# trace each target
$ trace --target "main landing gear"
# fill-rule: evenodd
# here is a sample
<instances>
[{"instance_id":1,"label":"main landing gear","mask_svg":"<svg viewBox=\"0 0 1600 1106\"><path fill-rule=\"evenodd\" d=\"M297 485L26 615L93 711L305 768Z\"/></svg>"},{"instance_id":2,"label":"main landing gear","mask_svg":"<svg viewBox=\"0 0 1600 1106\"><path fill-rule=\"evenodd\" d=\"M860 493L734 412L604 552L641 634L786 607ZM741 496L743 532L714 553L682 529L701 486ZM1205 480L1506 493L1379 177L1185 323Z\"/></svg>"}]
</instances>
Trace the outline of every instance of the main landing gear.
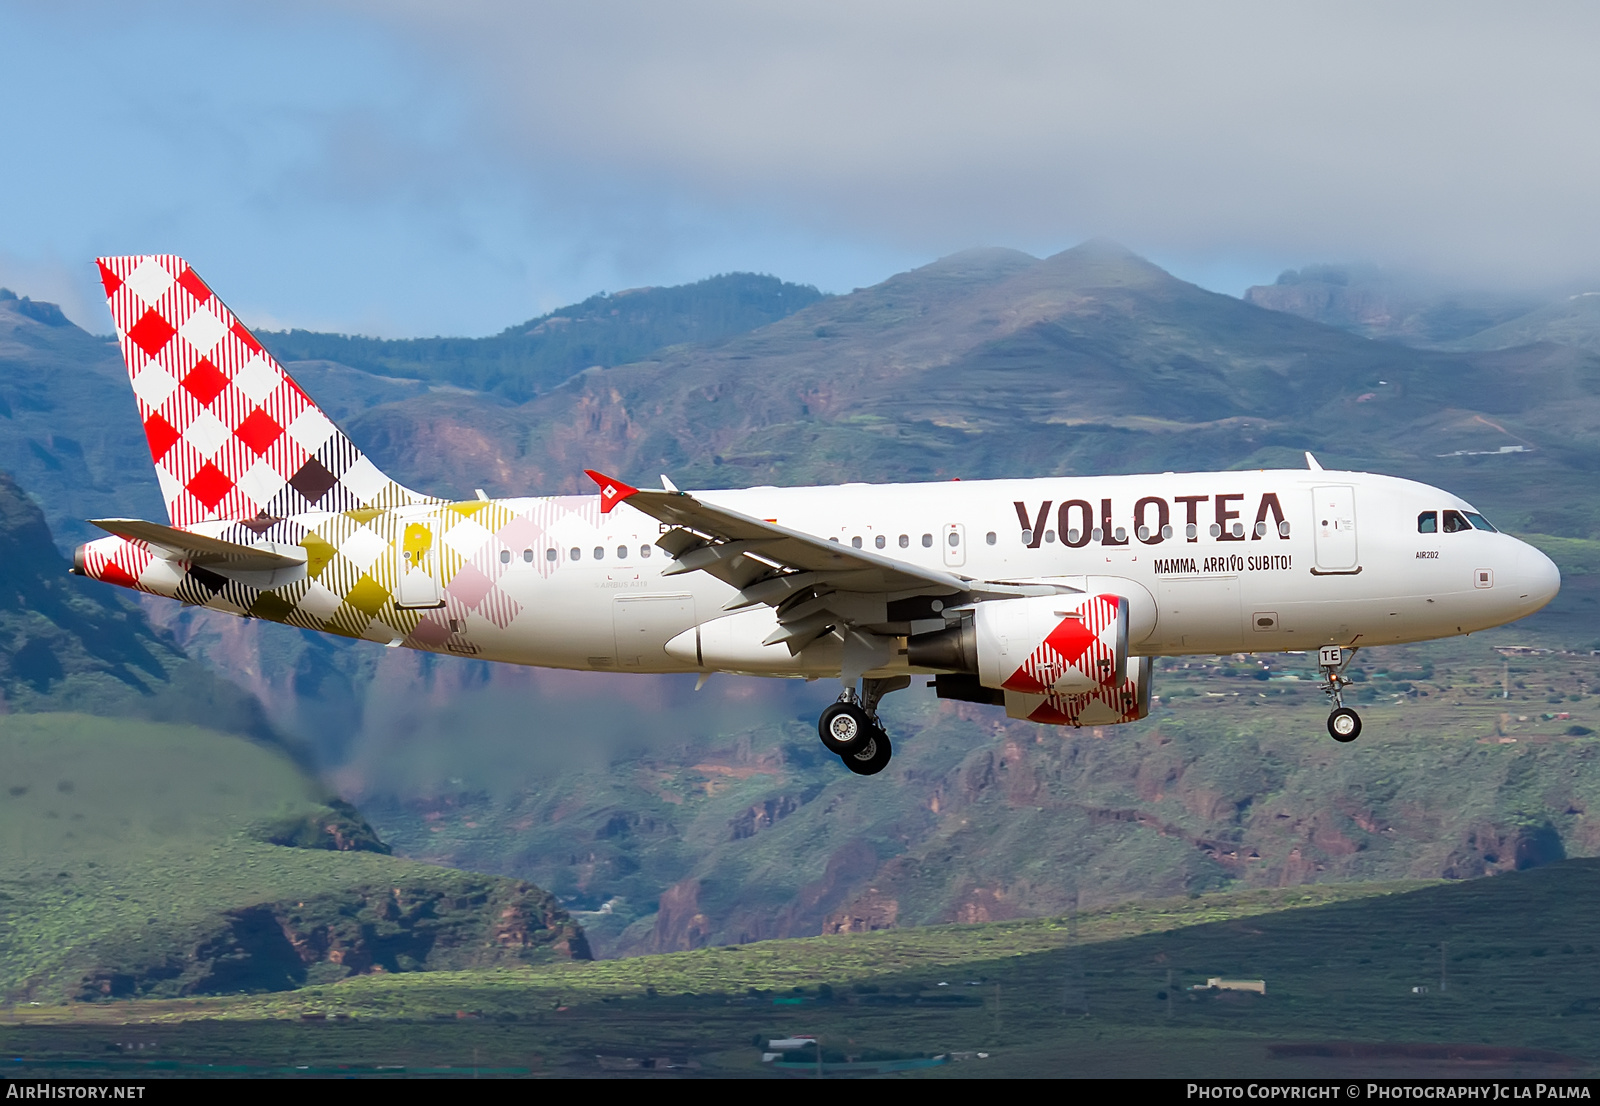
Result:
<instances>
[{"instance_id":1,"label":"main landing gear","mask_svg":"<svg viewBox=\"0 0 1600 1106\"><path fill-rule=\"evenodd\" d=\"M822 712L818 725L819 736L829 752L837 755L849 770L860 775L874 775L886 768L892 756L892 745L875 711L884 694L910 686L910 676L879 679L862 679L860 695L853 689L846 690L837 701Z\"/></svg>"},{"instance_id":2,"label":"main landing gear","mask_svg":"<svg viewBox=\"0 0 1600 1106\"><path fill-rule=\"evenodd\" d=\"M1343 649L1337 646L1324 646L1319 651L1319 665L1325 677L1318 687L1331 699L1334 707L1327 720L1327 731L1335 740L1346 743L1354 741L1361 733L1362 723L1358 712L1342 705L1342 688L1351 681L1343 674L1355 656L1356 648Z\"/></svg>"}]
</instances>

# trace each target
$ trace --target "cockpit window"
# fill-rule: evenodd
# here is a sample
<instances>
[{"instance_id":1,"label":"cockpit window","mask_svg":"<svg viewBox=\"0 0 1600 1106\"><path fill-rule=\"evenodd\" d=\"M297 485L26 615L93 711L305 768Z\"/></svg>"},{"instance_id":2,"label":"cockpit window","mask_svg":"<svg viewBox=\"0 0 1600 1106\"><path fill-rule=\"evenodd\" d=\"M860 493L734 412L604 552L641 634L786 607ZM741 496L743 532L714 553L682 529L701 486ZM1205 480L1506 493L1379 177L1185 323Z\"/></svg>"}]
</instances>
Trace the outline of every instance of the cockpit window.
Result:
<instances>
[{"instance_id":1,"label":"cockpit window","mask_svg":"<svg viewBox=\"0 0 1600 1106\"><path fill-rule=\"evenodd\" d=\"M1471 525L1461 513L1455 510L1444 510L1443 526L1444 532L1449 533L1461 532L1471 529Z\"/></svg>"},{"instance_id":2,"label":"cockpit window","mask_svg":"<svg viewBox=\"0 0 1600 1106\"><path fill-rule=\"evenodd\" d=\"M1419 533L1437 533L1437 512L1433 511L1419 513L1417 527Z\"/></svg>"},{"instance_id":3,"label":"cockpit window","mask_svg":"<svg viewBox=\"0 0 1600 1106\"><path fill-rule=\"evenodd\" d=\"M1480 514L1473 512L1465 512L1465 515L1475 529L1490 532L1497 532L1495 528Z\"/></svg>"}]
</instances>

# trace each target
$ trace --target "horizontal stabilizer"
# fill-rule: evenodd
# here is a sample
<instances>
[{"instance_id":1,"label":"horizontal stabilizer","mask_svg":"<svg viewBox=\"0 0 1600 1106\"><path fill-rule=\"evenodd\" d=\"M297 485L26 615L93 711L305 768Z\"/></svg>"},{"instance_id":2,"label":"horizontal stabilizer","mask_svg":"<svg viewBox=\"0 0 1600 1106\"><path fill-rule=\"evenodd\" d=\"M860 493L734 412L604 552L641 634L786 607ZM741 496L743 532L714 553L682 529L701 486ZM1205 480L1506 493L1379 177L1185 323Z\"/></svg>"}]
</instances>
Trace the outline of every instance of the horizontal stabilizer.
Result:
<instances>
[{"instance_id":1,"label":"horizontal stabilizer","mask_svg":"<svg viewBox=\"0 0 1600 1106\"><path fill-rule=\"evenodd\" d=\"M146 542L172 555L196 565L250 572L271 572L298 567L306 563L307 553L305 548L266 542L258 546L245 546L142 520L124 519L90 520L92 524L116 536Z\"/></svg>"}]
</instances>

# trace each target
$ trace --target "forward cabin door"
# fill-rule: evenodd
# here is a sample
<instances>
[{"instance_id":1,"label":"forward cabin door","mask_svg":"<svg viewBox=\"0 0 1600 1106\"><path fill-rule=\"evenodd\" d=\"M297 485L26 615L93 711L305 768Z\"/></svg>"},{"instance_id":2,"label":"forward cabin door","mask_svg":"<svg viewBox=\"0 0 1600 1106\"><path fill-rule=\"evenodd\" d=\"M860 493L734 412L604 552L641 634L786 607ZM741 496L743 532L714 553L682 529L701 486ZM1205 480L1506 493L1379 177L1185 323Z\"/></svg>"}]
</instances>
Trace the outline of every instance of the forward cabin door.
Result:
<instances>
[{"instance_id":1,"label":"forward cabin door","mask_svg":"<svg viewBox=\"0 0 1600 1106\"><path fill-rule=\"evenodd\" d=\"M409 522L404 527L397 569L398 589L395 600L397 607L403 609L432 609L444 606L439 578L438 561L431 525L425 522Z\"/></svg>"},{"instance_id":2,"label":"forward cabin door","mask_svg":"<svg viewBox=\"0 0 1600 1106\"><path fill-rule=\"evenodd\" d=\"M1356 514L1353 485L1323 486L1313 489L1314 503L1315 548L1316 570L1323 573L1355 572L1359 567L1357 541Z\"/></svg>"}]
</instances>

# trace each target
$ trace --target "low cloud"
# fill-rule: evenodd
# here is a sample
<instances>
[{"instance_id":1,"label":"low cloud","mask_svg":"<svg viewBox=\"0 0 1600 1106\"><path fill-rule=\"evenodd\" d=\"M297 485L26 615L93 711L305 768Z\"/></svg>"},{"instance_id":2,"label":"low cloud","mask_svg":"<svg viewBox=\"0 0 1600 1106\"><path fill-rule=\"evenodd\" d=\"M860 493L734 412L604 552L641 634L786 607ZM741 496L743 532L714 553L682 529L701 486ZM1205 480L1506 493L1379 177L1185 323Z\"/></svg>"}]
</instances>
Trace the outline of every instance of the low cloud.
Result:
<instances>
[{"instance_id":1,"label":"low cloud","mask_svg":"<svg viewBox=\"0 0 1600 1106\"><path fill-rule=\"evenodd\" d=\"M1594 195L1600 180L1600 150L1588 139L1600 87L1592 56L1600 10L1581 5L1375 4L806 3L801 4L599 2L577 5L481 0L461 3L355 3L354 8L411 36L421 52L478 88L483 132L549 187L581 193L595 179L624 180L707 207L764 208L826 236L863 237L930 255L981 242L1055 249L1092 234L1112 235L1145 252L1207 264L1219 257L1367 259L1503 279L1547 279L1589 270L1600 245Z\"/></svg>"}]
</instances>

